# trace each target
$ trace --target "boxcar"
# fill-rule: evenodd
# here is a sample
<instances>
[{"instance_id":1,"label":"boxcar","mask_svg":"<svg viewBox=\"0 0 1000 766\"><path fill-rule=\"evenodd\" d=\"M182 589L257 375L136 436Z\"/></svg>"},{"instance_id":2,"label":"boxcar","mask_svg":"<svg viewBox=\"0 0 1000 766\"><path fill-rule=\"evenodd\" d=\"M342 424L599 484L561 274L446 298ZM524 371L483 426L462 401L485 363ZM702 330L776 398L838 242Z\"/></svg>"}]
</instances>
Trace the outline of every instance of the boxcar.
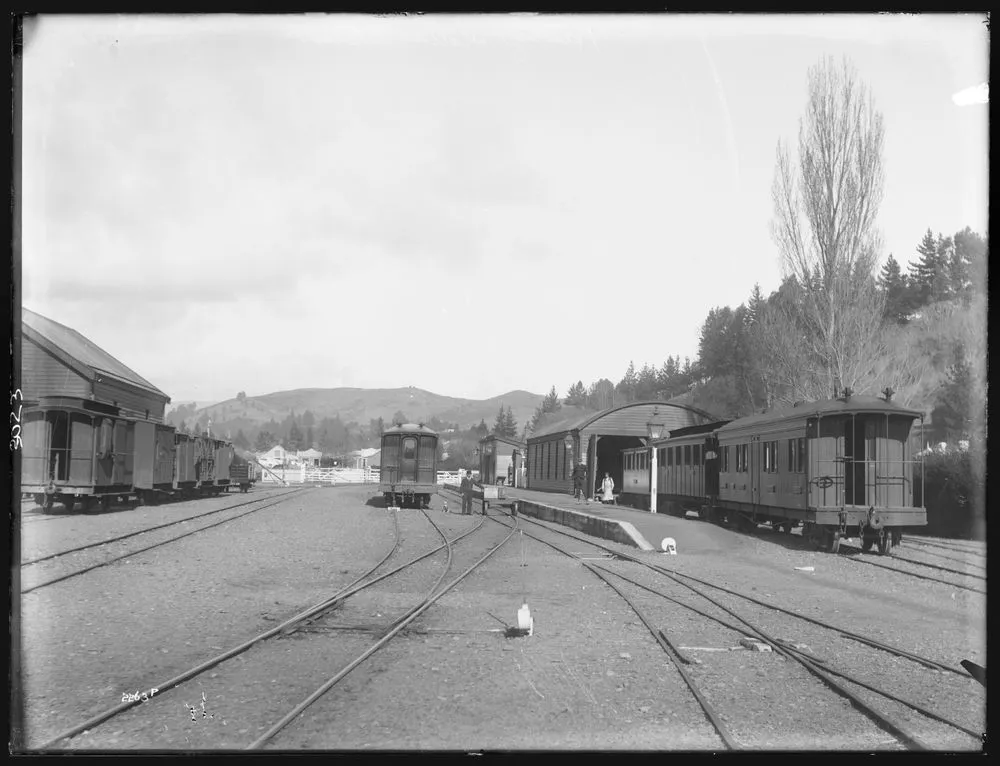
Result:
<instances>
[{"instance_id":1,"label":"boxcar","mask_svg":"<svg viewBox=\"0 0 1000 766\"><path fill-rule=\"evenodd\" d=\"M55 502L61 502L71 509L78 499L88 506L98 501L107 504L118 495L130 495L133 489L134 448L136 421L121 416L118 408L83 399L67 397L46 397L26 408L23 419L22 493L33 495L38 504L50 509Z\"/></svg>"},{"instance_id":2,"label":"boxcar","mask_svg":"<svg viewBox=\"0 0 1000 766\"><path fill-rule=\"evenodd\" d=\"M923 415L882 398L845 396L841 398L801 404L779 411L674 431L653 445L657 447L657 504L669 513L682 515L691 510L710 520L735 525L748 530L763 522L786 532L801 524L804 535L835 553L843 537L858 537L866 551L877 545L879 553L888 553L900 541L903 528L926 526L926 510L914 502L915 469L920 463L916 423ZM644 479L634 478L635 493L649 495L649 468Z\"/></svg>"},{"instance_id":3,"label":"boxcar","mask_svg":"<svg viewBox=\"0 0 1000 766\"><path fill-rule=\"evenodd\" d=\"M438 434L422 424L403 424L386 429L381 438L380 482L379 488L389 506L397 506L405 504L425 507L429 504L431 495L436 492Z\"/></svg>"},{"instance_id":4,"label":"boxcar","mask_svg":"<svg viewBox=\"0 0 1000 766\"><path fill-rule=\"evenodd\" d=\"M58 501L70 509L80 500L88 510L98 503L106 507L116 498L134 499L140 504L182 494L218 493L230 483L229 467L233 454L232 444L205 436L193 436L177 433L173 427L138 418L122 416L120 408L89 400L70 397L45 397L24 407L22 436L22 493L34 496L37 503L49 509Z\"/></svg>"}]
</instances>

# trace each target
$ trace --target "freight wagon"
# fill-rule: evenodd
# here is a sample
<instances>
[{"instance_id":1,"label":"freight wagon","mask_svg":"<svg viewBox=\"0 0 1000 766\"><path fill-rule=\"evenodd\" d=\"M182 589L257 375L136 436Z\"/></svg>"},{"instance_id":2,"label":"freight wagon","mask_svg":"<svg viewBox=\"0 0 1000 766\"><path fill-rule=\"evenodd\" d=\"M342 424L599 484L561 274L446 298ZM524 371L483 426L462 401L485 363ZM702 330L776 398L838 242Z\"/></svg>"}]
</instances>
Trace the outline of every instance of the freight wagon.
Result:
<instances>
[{"instance_id":1,"label":"freight wagon","mask_svg":"<svg viewBox=\"0 0 1000 766\"><path fill-rule=\"evenodd\" d=\"M57 501L72 509L79 500L87 510L99 504L106 509L117 498L134 499L137 504L154 503L164 499L218 494L230 484L230 466L234 453L232 444L206 435L194 436L177 432L173 427L122 414L120 408L89 400L70 397L42 397L38 402L25 402L22 433L22 493L33 496L40 505L50 509Z\"/></svg>"}]
</instances>

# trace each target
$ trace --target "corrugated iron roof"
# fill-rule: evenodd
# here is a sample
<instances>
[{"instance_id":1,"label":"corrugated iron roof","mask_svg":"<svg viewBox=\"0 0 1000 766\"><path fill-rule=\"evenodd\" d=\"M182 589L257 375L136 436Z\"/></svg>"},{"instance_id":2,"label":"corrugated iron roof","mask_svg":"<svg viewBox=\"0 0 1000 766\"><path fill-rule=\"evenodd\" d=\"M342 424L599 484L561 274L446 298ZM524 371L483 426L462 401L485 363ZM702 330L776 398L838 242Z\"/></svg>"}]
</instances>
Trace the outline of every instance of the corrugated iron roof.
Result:
<instances>
[{"instance_id":1,"label":"corrugated iron roof","mask_svg":"<svg viewBox=\"0 0 1000 766\"><path fill-rule=\"evenodd\" d=\"M92 370L122 381L163 397L169 402L170 398L158 388L78 332L72 329L23 307L22 312L22 323L78 362Z\"/></svg>"}]
</instances>

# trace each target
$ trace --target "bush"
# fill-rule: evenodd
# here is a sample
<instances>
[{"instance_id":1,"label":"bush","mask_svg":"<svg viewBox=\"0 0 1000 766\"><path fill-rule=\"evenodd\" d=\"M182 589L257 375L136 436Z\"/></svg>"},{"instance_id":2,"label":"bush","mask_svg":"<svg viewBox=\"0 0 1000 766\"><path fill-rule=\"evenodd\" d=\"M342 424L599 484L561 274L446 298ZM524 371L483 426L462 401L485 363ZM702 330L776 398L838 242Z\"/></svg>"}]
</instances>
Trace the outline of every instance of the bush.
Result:
<instances>
[{"instance_id":1,"label":"bush","mask_svg":"<svg viewBox=\"0 0 1000 766\"><path fill-rule=\"evenodd\" d=\"M928 534L971 539L985 539L984 491L985 485L982 472L978 470L980 461L976 451L949 449L945 451L927 453L924 458L924 479L921 484L919 470L916 477L914 498L915 504L920 504L922 487L928 522L925 530Z\"/></svg>"}]
</instances>

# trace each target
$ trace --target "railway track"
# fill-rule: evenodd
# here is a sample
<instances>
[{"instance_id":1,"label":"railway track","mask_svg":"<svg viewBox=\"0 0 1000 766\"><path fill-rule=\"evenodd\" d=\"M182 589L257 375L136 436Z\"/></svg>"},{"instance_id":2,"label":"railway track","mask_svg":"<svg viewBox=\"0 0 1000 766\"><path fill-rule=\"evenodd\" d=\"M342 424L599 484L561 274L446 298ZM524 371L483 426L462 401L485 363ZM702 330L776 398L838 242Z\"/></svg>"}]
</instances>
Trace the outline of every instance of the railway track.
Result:
<instances>
[{"instance_id":1,"label":"railway track","mask_svg":"<svg viewBox=\"0 0 1000 766\"><path fill-rule=\"evenodd\" d=\"M68 580L128 558L163 546L221 525L275 506L287 500L289 496L294 495L305 490L294 490L290 492L281 494L276 500L273 495L265 499L273 501L232 516L153 544L124 553L88 566L30 586L21 590L21 596L43 588ZM250 501L226 508L129 534L120 537L98 542L26 562L22 567L62 557L69 554L103 546L178 523L195 519L261 501Z\"/></svg>"},{"instance_id":2,"label":"railway track","mask_svg":"<svg viewBox=\"0 0 1000 766\"><path fill-rule=\"evenodd\" d=\"M22 567L31 565L58 558L70 554L120 541L146 533L191 521L201 519L216 514L264 501L293 494L302 491L298 489L276 495L268 495L256 498L218 509L181 518L168 522L114 537L97 541L54 553L25 560L20 563Z\"/></svg>"},{"instance_id":3,"label":"railway track","mask_svg":"<svg viewBox=\"0 0 1000 766\"><path fill-rule=\"evenodd\" d=\"M907 549L912 553L924 556L930 556L952 562L963 564L967 566L983 570L986 568L984 563L975 562L969 559L980 557L980 554L969 555L968 558L957 558L937 551L924 549L918 547ZM905 548L905 539L902 545ZM984 554L981 558L985 558Z\"/></svg>"},{"instance_id":4,"label":"railway track","mask_svg":"<svg viewBox=\"0 0 1000 766\"><path fill-rule=\"evenodd\" d=\"M394 620L386 633L366 650L349 662L339 671L323 683L272 726L244 749L251 750L261 749L283 729L300 715L311 705L344 679L355 669L388 644L410 624L424 613L438 600L458 585L481 566L510 540L518 528L515 522L509 534L443 587L439 587L444 578L450 570L452 561L450 543L448 564L434 585L421 600L402 615ZM481 528L486 518L485 514L475 529ZM426 512L422 511L431 523L437 528Z\"/></svg>"},{"instance_id":5,"label":"railway track","mask_svg":"<svg viewBox=\"0 0 1000 766\"><path fill-rule=\"evenodd\" d=\"M923 540L910 537L904 539L902 545L907 546L915 545L921 548L929 547L985 558L986 554L978 546L946 543L935 541Z\"/></svg>"},{"instance_id":6,"label":"railway track","mask_svg":"<svg viewBox=\"0 0 1000 766\"><path fill-rule=\"evenodd\" d=\"M840 555L844 558L853 562L872 566L910 576L985 595L986 591L971 585L964 584L891 565L884 562L889 561L896 563L910 564L957 575L980 581L985 583L987 578L984 574L972 573L938 565L895 556L891 557L881 557L881 561L871 561L862 557L865 553L862 549L852 546L841 544Z\"/></svg>"},{"instance_id":7,"label":"railway track","mask_svg":"<svg viewBox=\"0 0 1000 766\"><path fill-rule=\"evenodd\" d=\"M360 657L356 658L333 679L328 680L322 687L301 703L249 747L256 748L266 742L330 688L382 647L432 604L471 572L472 568L441 590L436 590L451 567L452 546L482 528L486 520L483 516L476 525L451 538L446 537L426 513L422 512L443 540L441 544L379 575L374 575L399 550L401 537L397 515L394 511L394 542L390 551L374 565L329 597L303 610L280 624L173 677L145 690L130 700L103 711L66 730L39 746L39 750L52 750L58 745L102 725L139 705L161 700L164 692L177 687L227 660L243 654L254 646L275 636L287 636L321 618L351 597L405 570L445 549L448 553L448 564L436 582L434 587L417 605L393 622L390 632ZM481 564L501 546L496 546L475 565Z\"/></svg>"},{"instance_id":8,"label":"railway track","mask_svg":"<svg viewBox=\"0 0 1000 766\"><path fill-rule=\"evenodd\" d=\"M980 733L919 703L878 687L845 671L836 668L790 643L774 638L760 627L707 593L692 586L689 580L777 612L833 630L837 635L910 660L936 672L949 672L971 680L966 672L807 616L694 577L655 565L574 534L526 518L525 520L546 530L612 553L615 558L636 564L666 577L674 584L697 596L739 623L709 613L663 591L638 582L618 572L581 560L581 555L564 549L548 540L527 532L530 537L578 561L607 584L626 601L664 650L682 676L726 746L735 749L740 747L718 713L706 699L684 666L691 663L662 630L657 630L649 616L617 585L607 576L615 577L711 620L743 636L754 637L770 646L773 651L798 664L892 736L908 749L925 750L930 747L906 725L890 717L866 701L843 682L852 684L932 720L979 740Z\"/></svg>"}]
</instances>

